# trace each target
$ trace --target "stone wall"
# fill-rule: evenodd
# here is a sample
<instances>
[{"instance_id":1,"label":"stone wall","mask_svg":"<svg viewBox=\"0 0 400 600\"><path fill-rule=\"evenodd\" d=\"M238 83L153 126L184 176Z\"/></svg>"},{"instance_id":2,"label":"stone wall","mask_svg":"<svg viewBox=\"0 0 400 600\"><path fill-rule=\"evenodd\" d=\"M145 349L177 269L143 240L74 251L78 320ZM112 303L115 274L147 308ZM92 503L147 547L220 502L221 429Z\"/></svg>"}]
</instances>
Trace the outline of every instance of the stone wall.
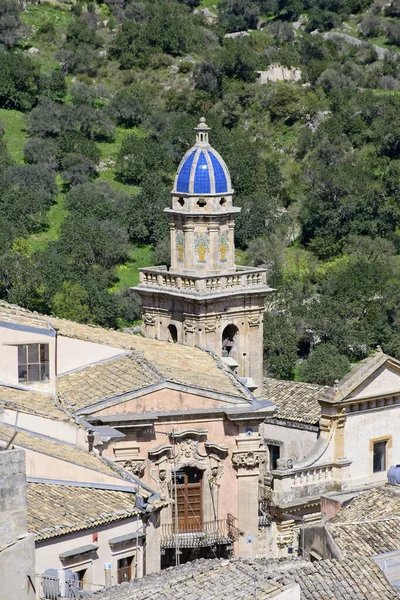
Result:
<instances>
[{"instance_id":1,"label":"stone wall","mask_svg":"<svg viewBox=\"0 0 400 600\"><path fill-rule=\"evenodd\" d=\"M1 584L0 597L5 600L31 600L35 597L34 588L35 568L34 545L34 535L27 532L26 486L25 467L25 454L23 450L1 450L0 455L0 580Z\"/></svg>"}]
</instances>

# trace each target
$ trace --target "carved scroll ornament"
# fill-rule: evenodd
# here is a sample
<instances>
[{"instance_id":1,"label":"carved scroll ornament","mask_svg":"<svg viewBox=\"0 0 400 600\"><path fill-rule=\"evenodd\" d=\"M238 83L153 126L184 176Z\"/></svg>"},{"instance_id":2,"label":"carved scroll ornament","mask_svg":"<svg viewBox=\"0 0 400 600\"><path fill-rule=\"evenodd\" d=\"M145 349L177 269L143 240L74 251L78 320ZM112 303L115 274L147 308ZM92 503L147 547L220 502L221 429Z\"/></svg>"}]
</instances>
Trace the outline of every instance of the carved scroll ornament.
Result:
<instances>
[{"instance_id":1,"label":"carved scroll ornament","mask_svg":"<svg viewBox=\"0 0 400 600\"><path fill-rule=\"evenodd\" d=\"M232 462L235 467L240 467L250 469L257 467L265 462L265 451L249 451L245 452L237 452L232 455Z\"/></svg>"}]
</instances>

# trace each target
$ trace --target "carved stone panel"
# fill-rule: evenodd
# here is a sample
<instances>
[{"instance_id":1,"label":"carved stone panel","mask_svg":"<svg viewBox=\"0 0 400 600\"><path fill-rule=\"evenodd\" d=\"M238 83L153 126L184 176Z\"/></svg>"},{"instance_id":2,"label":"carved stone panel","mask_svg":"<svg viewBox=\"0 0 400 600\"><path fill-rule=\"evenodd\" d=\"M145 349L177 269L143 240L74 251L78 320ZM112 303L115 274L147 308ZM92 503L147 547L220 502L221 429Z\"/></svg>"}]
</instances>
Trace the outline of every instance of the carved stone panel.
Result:
<instances>
[{"instance_id":1,"label":"carved stone panel","mask_svg":"<svg viewBox=\"0 0 400 600\"><path fill-rule=\"evenodd\" d=\"M237 452L233 453L232 458L232 462L235 467L240 467L248 469L253 469L258 467L265 462L265 451L249 451L245 452Z\"/></svg>"}]
</instances>

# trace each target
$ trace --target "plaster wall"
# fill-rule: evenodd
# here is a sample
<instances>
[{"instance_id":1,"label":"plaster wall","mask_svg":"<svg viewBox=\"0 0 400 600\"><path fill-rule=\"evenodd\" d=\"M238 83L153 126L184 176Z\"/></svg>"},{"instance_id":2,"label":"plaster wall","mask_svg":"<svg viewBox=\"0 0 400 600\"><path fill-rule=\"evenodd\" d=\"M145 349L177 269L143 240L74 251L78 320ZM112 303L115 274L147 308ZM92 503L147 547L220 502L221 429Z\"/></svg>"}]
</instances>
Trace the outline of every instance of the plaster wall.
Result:
<instances>
[{"instance_id":1,"label":"plaster wall","mask_svg":"<svg viewBox=\"0 0 400 600\"><path fill-rule=\"evenodd\" d=\"M67 422L57 421L26 413L18 412L18 419L16 410L4 409L0 414L0 421L14 426L17 422L18 427L63 441L83 449L87 450L88 446L86 439L88 434L83 428L79 428L75 423Z\"/></svg>"},{"instance_id":2,"label":"plaster wall","mask_svg":"<svg viewBox=\"0 0 400 600\"><path fill-rule=\"evenodd\" d=\"M35 597L34 589L35 581L35 565L34 534L26 534L23 538L17 541L13 544L0 551L0 600L33 600Z\"/></svg>"},{"instance_id":3,"label":"plaster wall","mask_svg":"<svg viewBox=\"0 0 400 600\"><path fill-rule=\"evenodd\" d=\"M386 471L391 465L400 463L400 407L393 406L374 410L364 411L347 415L344 431L344 449L345 457L352 461L350 468L350 473L352 485L383 482L387 480ZM381 440L387 440L386 470L378 473L373 473L373 442Z\"/></svg>"},{"instance_id":4,"label":"plaster wall","mask_svg":"<svg viewBox=\"0 0 400 600\"><path fill-rule=\"evenodd\" d=\"M289 586L288 587L288 588L278 593L270 598L270 600L300 600L301 596L300 590L300 586L297 584L293 584Z\"/></svg>"},{"instance_id":5,"label":"plaster wall","mask_svg":"<svg viewBox=\"0 0 400 600\"><path fill-rule=\"evenodd\" d=\"M144 558L143 543L143 538L139 536L137 550L135 537L132 541L119 544L112 549L109 544L110 539L136 532L141 533L143 531L142 520L135 517L69 535L58 536L47 541L40 541L36 543L35 555L36 559L36 573L41 576L47 569L54 568L60 570L66 568L76 572L87 568L84 587L85 591L95 591L105 584L105 578L104 563L111 563L111 585L118 584L117 576L118 560L130 556L137 557L137 577L142 577L145 569L143 563ZM79 555L61 560L59 556L62 553L75 550L81 547L94 544L100 547L89 554ZM98 534L98 541L93 541L93 534ZM135 577L135 567L131 576Z\"/></svg>"},{"instance_id":6,"label":"plaster wall","mask_svg":"<svg viewBox=\"0 0 400 600\"><path fill-rule=\"evenodd\" d=\"M318 431L309 431L305 429L300 429L267 423L262 424L262 437L266 444L273 444L280 445L280 458L287 459L291 458L296 461L301 460L307 456L317 440L318 435ZM267 461L270 459L267 455Z\"/></svg>"},{"instance_id":7,"label":"plaster wall","mask_svg":"<svg viewBox=\"0 0 400 600\"><path fill-rule=\"evenodd\" d=\"M18 385L27 389L55 393L56 387L55 335L55 331L39 329L34 331L28 331L15 328L0 326L0 382L7 383L13 385ZM49 382L36 382L31 384L19 383L18 378L18 345L37 343L49 344Z\"/></svg>"},{"instance_id":8,"label":"plaster wall","mask_svg":"<svg viewBox=\"0 0 400 600\"><path fill-rule=\"evenodd\" d=\"M399 371L386 365L383 365L362 383L363 384L356 389L354 393L350 395L350 398L355 399L370 398L375 396L388 395L393 392L400 393L400 382Z\"/></svg>"},{"instance_id":9,"label":"plaster wall","mask_svg":"<svg viewBox=\"0 0 400 600\"><path fill-rule=\"evenodd\" d=\"M28 477L92 483L100 483L118 485L124 483L120 478L105 474L86 467L82 466L41 453L26 449L26 469ZM15 443L19 440L17 436Z\"/></svg>"},{"instance_id":10,"label":"plaster wall","mask_svg":"<svg viewBox=\"0 0 400 600\"><path fill-rule=\"evenodd\" d=\"M120 348L116 348L97 343L79 340L66 337L59 335L57 339L57 369L59 376L72 370L123 354L125 352Z\"/></svg>"},{"instance_id":11,"label":"plaster wall","mask_svg":"<svg viewBox=\"0 0 400 600\"><path fill-rule=\"evenodd\" d=\"M187 392L183 392L178 390L163 388L164 389L154 391L130 400L96 411L96 416L125 414L156 413L178 411L183 413L190 410L213 408L221 408L225 406L231 406L234 404L225 401L222 396L222 401L214 398L207 398L201 395L197 395Z\"/></svg>"}]
</instances>

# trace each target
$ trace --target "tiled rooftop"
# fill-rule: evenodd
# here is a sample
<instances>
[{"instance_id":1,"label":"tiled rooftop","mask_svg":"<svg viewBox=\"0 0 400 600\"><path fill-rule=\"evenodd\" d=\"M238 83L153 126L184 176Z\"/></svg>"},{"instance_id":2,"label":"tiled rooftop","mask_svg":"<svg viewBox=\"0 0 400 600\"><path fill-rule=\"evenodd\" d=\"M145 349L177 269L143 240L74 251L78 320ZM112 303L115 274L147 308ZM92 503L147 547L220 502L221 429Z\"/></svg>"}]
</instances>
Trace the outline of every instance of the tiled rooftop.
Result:
<instances>
[{"instance_id":1,"label":"tiled rooftop","mask_svg":"<svg viewBox=\"0 0 400 600\"><path fill-rule=\"evenodd\" d=\"M39 392L24 390L0 385L0 406L26 413L33 414L56 420L67 421L71 419L68 416L53 398L51 394L47 394Z\"/></svg>"},{"instance_id":2,"label":"tiled rooftop","mask_svg":"<svg viewBox=\"0 0 400 600\"><path fill-rule=\"evenodd\" d=\"M128 492L42 483L27 483L28 531L35 534L37 541L43 540L83 530L130 517L139 513L135 505L135 495Z\"/></svg>"},{"instance_id":3,"label":"tiled rooftop","mask_svg":"<svg viewBox=\"0 0 400 600\"><path fill-rule=\"evenodd\" d=\"M150 369L156 373L160 380L164 379L176 383L236 397L240 399L250 400L251 396L219 359L200 349L184 345L155 340L124 332L88 325L81 324L62 319L36 314L19 307L0 301L0 320L35 327L53 327L62 336L98 343L127 350L132 350L139 363L147 363Z\"/></svg>"},{"instance_id":4,"label":"tiled rooftop","mask_svg":"<svg viewBox=\"0 0 400 600\"><path fill-rule=\"evenodd\" d=\"M100 600L170 600L174 598L196 600L228 600L250 599L254 597L254 582L253 578L255 574L254 566L242 560L207 560L203 559L177 567L168 569L161 572L130 583L112 587L107 590L93 595L93 599ZM262 577L262 573L257 574L257 600L267 600L287 587L284 581L276 581L269 576Z\"/></svg>"},{"instance_id":5,"label":"tiled rooftop","mask_svg":"<svg viewBox=\"0 0 400 600\"><path fill-rule=\"evenodd\" d=\"M116 397L148 386L161 380L159 376L148 368L135 356L131 354L103 362L62 376L58 378L59 399L66 409L73 412L101 401Z\"/></svg>"},{"instance_id":6,"label":"tiled rooftop","mask_svg":"<svg viewBox=\"0 0 400 600\"><path fill-rule=\"evenodd\" d=\"M157 574L148 576L143 579L113 587L93 595L93 600L169 600L173 598L189 598L193 600L248 600L253 599L256 585L258 600L265 600L286 589L295 582L300 585L302 600L396 600L398 596L376 564L370 559L352 559L340 561L324 561L309 563L302 559L286 560L269 560L261 559L245 560L241 559L225 560L200 560L167 570Z\"/></svg>"},{"instance_id":7,"label":"tiled rooftop","mask_svg":"<svg viewBox=\"0 0 400 600\"><path fill-rule=\"evenodd\" d=\"M386 579L384 574L372 559L351 557L341 561L335 560L326 560L310 563L305 567L289 571L286 575L301 586L301 598L305 600L394 600L399 598L398 594Z\"/></svg>"},{"instance_id":8,"label":"tiled rooftop","mask_svg":"<svg viewBox=\"0 0 400 600\"><path fill-rule=\"evenodd\" d=\"M379 488L375 488L358 495L354 500L327 523L327 527L336 544L344 555L367 556L389 552L400 549L400 489L395 486L386 486Z\"/></svg>"},{"instance_id":9,"label":"tiled rooftop","mask_svg":"<svg viewBox=\"0 0 400 600\"><path fill-rule=\"evenodd\" d=\"M70 462L76 465L84 467L109 475L116 477L120 477L117 471L115 471L105 462L99 457L69 444L58 441L54 439L23 430L17 429L17 435L13 443L13 446L21 447L36 452L40 452L56 458ZM0 423L0 442L7 443L12 437L14 433L14 428Z\"/></svg>"},{"instance_id":10,"label":"tiled rooftop","mask_svg":"<svg viewBox=\"0 0 400 600\"><path fill-rule=\"evenodd\" d=\"M318 424L321 412L318 400L330 388L314 384L290 381L286 381L270 378L264 378L264 396L278 407L278 411L273 417L311 424Z\"/></svg>"}]
</instances>

